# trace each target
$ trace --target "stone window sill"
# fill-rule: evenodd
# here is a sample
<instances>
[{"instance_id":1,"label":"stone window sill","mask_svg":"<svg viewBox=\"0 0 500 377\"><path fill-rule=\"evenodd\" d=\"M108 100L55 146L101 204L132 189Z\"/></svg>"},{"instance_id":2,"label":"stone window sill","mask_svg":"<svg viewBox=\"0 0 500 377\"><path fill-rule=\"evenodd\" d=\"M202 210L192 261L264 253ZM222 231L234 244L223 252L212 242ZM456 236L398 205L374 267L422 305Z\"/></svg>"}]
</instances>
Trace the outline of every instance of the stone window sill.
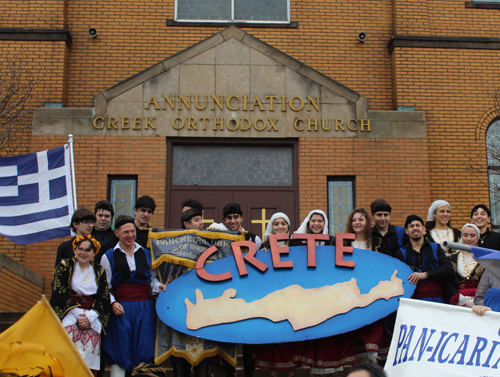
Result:
<instances>
[{"instance_id":1,"label":"stone window sill","mask_svg":"<svg viewBox=\"0 0 500 377\"><path fill-rule=\"evenodd\" d=\"M488 9L500 9L500 2L498 3L482 2L470 1L466 1L465 3L465 7L468 8Z\"/></svg>"},{"instance_id":2,"label":"stone window sill","mask_svg":"<svg viewBox=\"0 0 500 377\"><path fill-rule=\"evenodd\" d=\"M236 26L240 28L242 27L259 28L298 28L298 22L282 23L252 23L230 22L218 22L202 21L190 22L180 21L176 21L172 19L167 19L166 24L167 26L192 27L221 27Z\"/></svg>"}]
</instances>

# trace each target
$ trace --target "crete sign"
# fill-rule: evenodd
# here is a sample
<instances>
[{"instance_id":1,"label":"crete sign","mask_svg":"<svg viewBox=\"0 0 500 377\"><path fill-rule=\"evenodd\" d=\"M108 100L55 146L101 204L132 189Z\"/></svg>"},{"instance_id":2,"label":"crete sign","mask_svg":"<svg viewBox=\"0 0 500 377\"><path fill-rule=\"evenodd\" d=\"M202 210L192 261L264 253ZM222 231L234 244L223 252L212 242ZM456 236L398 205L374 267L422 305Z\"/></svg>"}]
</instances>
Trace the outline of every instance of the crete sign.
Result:
<instances>
[{"instance_id":1,"label":"crete sign","mask_svg":"<svg viewBox=\"0 0 500 377\"><path fill-rule=\"evenodd\" d=\"M371 132L370 119L354 119L324 118L320 116L321 102L319 96L294 97L278 96L251 97L244 95L187 95L165 94L159 98L153 94L144 107L145 113L151 112L150 116L136 116L132 114L119 117L107 116L98 116L93 119L93 127L98 130L106 129L111 131L126 130L139 131L143 129L155 130L161 127L170 127L175 130L188 130L192 132L201 134L208 130L219 131L244 132L252 129L263 133L276 132L285 127L293 127L295 131L307 133L321 130L331 132ZM172 113L167 122L160 122L155 112L161 112ZM300 113L290 121L286 120L286 112ZM206 116L206 110L210 112L210 116ZM181 111L187 115L180 116ZM303 116L305 110L308 116ZM221 117L221 114L229 114Z\"/></svg>"},{"instance_id":2,"label":"crete sign","mask_svg":"<svg viewBox=\"0 0 500 377\"><path fill-rule=\"evenodd\" d=\"M216 245L209 248L198 258L195 269L181 276L168 285L166 292L161 293L157 302L157 313L162 321L178 331L192 336L215 341L253 344L298 341L335 335L357 329L386 316L398 308L400 296L410 298L416 287L408 283L407 278L412 272L408 266L396 259L380 253L343 246L343 240L354 238L349 234L337 234L337 246L315 246L315 240L328 235L296 235L307 239L307 246L279 247L276 243L289 235L270 235L271 250L256 250L256 245L248 241L231 242L234 255L205 264L211 255L218 252ZM243 255L242 249L249 251Z\"/></svg>"}]
</instances>

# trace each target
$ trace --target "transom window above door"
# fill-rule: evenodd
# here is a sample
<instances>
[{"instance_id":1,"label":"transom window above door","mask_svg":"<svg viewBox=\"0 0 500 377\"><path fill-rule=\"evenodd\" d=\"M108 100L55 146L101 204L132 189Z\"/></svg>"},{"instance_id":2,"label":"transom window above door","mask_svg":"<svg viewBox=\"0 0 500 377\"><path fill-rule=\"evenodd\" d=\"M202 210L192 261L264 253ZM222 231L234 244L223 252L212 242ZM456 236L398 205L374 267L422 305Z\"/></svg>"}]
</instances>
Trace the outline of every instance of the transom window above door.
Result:
<instances>
[{"instance_id":1,"label":"transom window above door","mask_svg":"<svg viewBox=\"0 0 500 377\"><path fill-rule=\"evenodd\" d=\"M293 186L293 147L283 146L268 147L260 146L216 146L176 145L173 149L173 166L172 185L236 186Z\"/></svg>"},{"instance_id":2,"label":"transom window above door","mask_svg":"<svg viewBox=\"0 0 500 377\"><path fill-rule=\"evenodd\" d=\"M206 21L211 22L245 22L250 23L254 22L263 23L290 23L290 0L176 0L175 5L175 21L194 22Z\"/></svg>"}]
</instances>

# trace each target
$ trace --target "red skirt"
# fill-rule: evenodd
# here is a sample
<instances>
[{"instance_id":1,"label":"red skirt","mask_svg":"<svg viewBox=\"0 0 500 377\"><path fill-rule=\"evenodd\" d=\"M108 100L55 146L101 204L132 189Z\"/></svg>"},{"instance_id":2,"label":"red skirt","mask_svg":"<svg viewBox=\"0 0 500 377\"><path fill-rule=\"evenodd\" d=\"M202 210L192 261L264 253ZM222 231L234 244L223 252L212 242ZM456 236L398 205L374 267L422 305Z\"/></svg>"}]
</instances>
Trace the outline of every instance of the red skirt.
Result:
<instances>
[{"instance_id":1,"label":"red skirt","mask_svg":"<svg viewBox=\"0 0 500 377\"><path fill-rule=\"evenodd\" d=\"M292 342L288 343L265 344L253 346L256 358L256 367L267 369L284 369L299 368L301 361L301 357L304 352L304 346L305 342Z\"/></svg>"},{"instance_id":2,"label":"red skirt","mask_svg":"<svg viewBox=\"0 0 500 377\"><path fill-rule=\"evenodd\" d=\"M386 323L394 323L389 317L378 320L371 324L350 332L329 337L304 342L304 354L301 360L302 363L316 368L337 368L353 363L358 360L366 359L368 354L376 352L379 358L384 358L388 353L392 337L391 333L386 328Z\"/></svg>"}]
</instances>

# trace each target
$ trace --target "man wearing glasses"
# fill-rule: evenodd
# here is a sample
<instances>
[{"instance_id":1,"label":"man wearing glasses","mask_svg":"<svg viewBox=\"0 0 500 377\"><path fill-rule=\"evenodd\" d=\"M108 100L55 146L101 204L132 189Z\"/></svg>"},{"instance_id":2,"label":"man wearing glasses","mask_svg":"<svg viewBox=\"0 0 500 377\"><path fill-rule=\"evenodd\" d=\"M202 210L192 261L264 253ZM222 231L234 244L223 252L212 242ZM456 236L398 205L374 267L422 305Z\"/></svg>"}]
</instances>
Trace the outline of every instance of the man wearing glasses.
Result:
<instances>
[{"instance_id":1,"label":"man wearing glasses","mask_svg":"<svg viewBox=\"0 0 500 377\"><path fill-rule=\"evenodd\" d=\"M62 242L58 247L56 257L55 266L56 268L62 259L72 259L75 255L72 244L74 239L79 236L86 235L90 234L96 221L96 217L93 212L86 208L78 208L74 213L71 219L70 228L74 232L76 236L67 241Z\"/></svg>"},{"instance_id":2,"label":"man wearing glasses","mask_svg":"<svg viewBox=\"0 0 500 377\"><path fill-rule=\"evenodd\" d=\"M136 229L136 242L144 248L147 248L148 236L149 230L146 228L150 228L149 223L154 213L156 206L154 199L149 196L143 196L137 199L134 209L134 216L135 214L134 222Z\"/></svg>"}]
</instances>

